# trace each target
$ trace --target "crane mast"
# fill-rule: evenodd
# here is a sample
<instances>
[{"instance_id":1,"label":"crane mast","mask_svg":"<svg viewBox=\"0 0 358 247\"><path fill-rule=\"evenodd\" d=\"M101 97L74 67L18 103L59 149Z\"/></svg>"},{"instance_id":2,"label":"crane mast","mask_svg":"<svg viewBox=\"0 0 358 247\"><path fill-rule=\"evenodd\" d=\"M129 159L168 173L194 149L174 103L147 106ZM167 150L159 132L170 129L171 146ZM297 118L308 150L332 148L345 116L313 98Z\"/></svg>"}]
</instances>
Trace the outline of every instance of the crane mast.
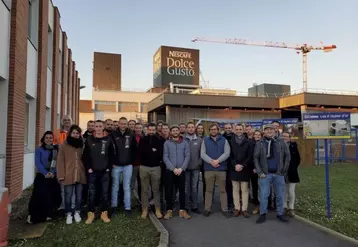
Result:
<instances>
[{"instance_id":1,"label":"crane mast","mask_svg":"<svg viewBox=\"0 0 358 247\"><path fill-rule=\"evenodd\" d=\"M307 72L307 54L314 50L320 50L325 52L329 52L337 48L336 45L320 45L316 46L304 44L299 45L289 45L284 42L277 42L269 41L259 42L242 39L232 38L234 39L211 39L200 37L192 39L192 42L204 42L217 43L232 44L239 45L258 46L263 47L282 48L296 50L297 55L298 54L302 53L302 70L303 78L302 76L303 82L303 92L307 92L308 87L307 86L308 79Z\"/></svg>"}]
</instances>

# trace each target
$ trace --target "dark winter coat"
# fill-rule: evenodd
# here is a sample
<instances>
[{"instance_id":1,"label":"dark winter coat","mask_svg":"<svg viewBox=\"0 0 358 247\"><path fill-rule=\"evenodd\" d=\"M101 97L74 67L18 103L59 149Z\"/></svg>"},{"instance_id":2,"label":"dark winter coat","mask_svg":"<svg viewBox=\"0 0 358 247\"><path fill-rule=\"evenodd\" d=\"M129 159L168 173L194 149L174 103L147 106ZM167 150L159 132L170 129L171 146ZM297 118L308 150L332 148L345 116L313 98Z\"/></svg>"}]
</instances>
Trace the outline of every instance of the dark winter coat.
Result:
<instances>
[{"instance_id":1,"label":"dark winter coat","mask_svg":"<svg viewBox=\"0 0 358 247\"><path fill-rule=\"evenodd\" d=\"M138 147L138 153L140 161L140 165L142 165L148 167L155 167L160 166L162 162L163 152L163 144L161 140L157 135L153 135L153 136L148 135L141 138Z\"/></svg>"},{"instance_id":2,"label":"dark winter coat","mask_svg":"<svg viewBox=\"0 0 358 247\"><path fill-rule=\"evenodd\" d=\"M290 158L290 164L287 173L287 182L292 183L299 183L300 181L298 171L298 167L300 164L301 158L300 160L300 155L298 149L297 143L295 142L290 142L286 144L289 146L291 160Z\"/></svg>"},{"instance_id":3,"label":"dark winter coat","mask_svg":"<svg viewBox=\"0 0 358 247\"><path fill-rule=\"evenodd\" d=\"M231 150L230 161L231 161L230 168L230 177L232 181L248 182L250 181L250 177L252 173L253 167L253 159L254 143L246 138L244 136L241 144L236 143L236 138L233 136L230 141ZM234 167L238 164L242 165L245 167L239 172L237 172Z\"/></svg>"},{"instance_id":4,"label":"dark winter coat","mask_svg":"<svg viewBox=\"0 0 358 247\"><path fill-rule=\"evenodd\" d=\"M124 133L123 133L118 129L114 131L112 131L111 135L115 145L116 153L116 160L115 165L118 166L132 165L135 161L136 156L137 144L134 134L131 130L127 129L126 129Z\"/></svg>"}]
</instances>

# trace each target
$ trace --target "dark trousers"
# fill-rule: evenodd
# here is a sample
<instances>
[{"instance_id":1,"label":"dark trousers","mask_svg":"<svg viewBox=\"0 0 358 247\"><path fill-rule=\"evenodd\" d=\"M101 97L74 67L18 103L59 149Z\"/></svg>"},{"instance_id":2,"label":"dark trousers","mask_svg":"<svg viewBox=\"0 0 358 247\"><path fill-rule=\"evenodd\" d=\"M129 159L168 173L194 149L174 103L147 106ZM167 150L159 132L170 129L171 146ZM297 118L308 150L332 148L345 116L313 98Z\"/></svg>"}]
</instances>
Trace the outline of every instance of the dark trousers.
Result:
<instances>
[{"instance_id":1,"label":"dark trousers","mask_svg":"<svg viewBox=\"0 0 358 247\"><path fill-rule=\"evenodd\" d=\"M160 189L160 200L162 209L164 209L165 199L165 176L166 170L165 165L161 165L161 173L160 186L159 191Z\"/></svg>"},{"instance_id":2,"label":"dark trousers","mask_svg":"<svg viewBox=\"0 0 358 247\"><path fill-rule=\"evenodd\" d=\"M229 207L229 208L233 208L234 204L233 199L233 191L232 182L230 176L230 174L229 169L226 173L226 186L225 186L227 194L227 203Z\"/></svg>"},{"instance_id":3,"label":"dark trousers","mask_svg":"<svg viewBox=\"0 0 358 247\"><path fill-rule=\"evenodd\" d=\"M255 173L253 173L250 178L251 179L252 193L253 199L253 203L256 207L257 206L259 205L258 194L258 175Z\"/></svg>"},{"instance_id":4,"label":"dark trousers","mask_svg":"<svg viewBox=\"0 0 358 247\"><path fill-rule=\"evenodd\" d=\"M94 171L88 175L89 198L89 207L88 207L90 212L94 212L95 210L96 202L100 197L100 207L102 212L108 210L109 196L108 192L109 188L109 182L110 176L109 172L100 172ZM98 187L99 183L101 186L101 190L98 191Z\"/></svg>"},{"instance_id":5,"label":"dark trousers","mask_svg":"<svg viewBox=\"0 0 358 247\"><path fill-rule=\"evenodd\" d=\"M205 196L206 186L204 172L204 166L202 165L200 169L201 169L202 181L202 187L203 187L202 189L203 199L205 203ZM199 189L199 186L198 187Z\"/></svg>"},{"instance_id":6,"label":"dark trousers","mask_svg":"<svg viewBox=\"0 0 358 247\"><path fill-rule=\"evenodd\" d=\"M179 198L180 210L185 210L185 202L186 198L185 191L185 172L183 171L180 175L180 176L175 175L172 171L167 170L165 174L165 192L166 196L167 210L173 210L173 186L175 186L179 191Z\"/></svg>"}]
</instances>

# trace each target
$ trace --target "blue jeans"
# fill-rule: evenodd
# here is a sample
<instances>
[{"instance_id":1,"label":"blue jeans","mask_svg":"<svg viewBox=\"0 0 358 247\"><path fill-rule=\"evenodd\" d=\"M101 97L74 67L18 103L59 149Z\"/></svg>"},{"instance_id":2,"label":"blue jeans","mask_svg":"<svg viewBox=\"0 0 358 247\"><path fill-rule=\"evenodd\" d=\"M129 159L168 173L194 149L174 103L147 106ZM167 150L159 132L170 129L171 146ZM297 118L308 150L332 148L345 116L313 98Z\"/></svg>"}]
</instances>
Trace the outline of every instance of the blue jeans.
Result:
<instances>
[{"instance_id":1,"label":"blue jeans","mask_svg":"<svg viewBox=\"0 0 358 247\"><path fill-rule=\"evenodd\" d=\"M200 170L186 170L185 173L185 184L186 204L186 209L189 210L191 206L191 209L197 209L198 207L198 184L199 180ZM191 201L191 205L190 204Z\"/></svg>"},{"instance_id":2,"label":"blue jeans","mask_svg":"<svg viewBox=\"0 0 358 247\"><path fill-rule=\"evenodd\" d=\"M75 205L74 210L79 213L81 209L82 199L82 191L83 185L78 183L70 185L65 185L64 188L65 209L65 210L67 214L71 214L73 210L72 207L72 203L73 195L75 198Z\"/></svg>"},{"instance_id":3,"label":"blue jeans","mask_svg":"<svg viewBox=\"0 0 358 247\"><path fill-rule=\"evenodd\" d=\"M267 208L268 204L268 198L270 194L270 190L271 184L273 184L276 197L276 207L277 215L283 215L283 200L285 187L285 183L284 176L276 174L268 173L265 178L259 178L260 194L260 213L263 214L267 214L268 212Z\"/></svg>"},{"instance_id":4,"label":"blue jeans","mask_svg":"<svg viewBox=\"0 0 358 247\"><path fill-rule=\"evenodd\" d=\"M117 207L118 205L118 196L120 181L120 177L123 172L123 179L124 201L124 206L125 210L131 210L131 187L130 189L133 166L131 165L127 165L125 166L114 166L112 169L112 191L111 197L112 195L111 203L111 207Z\"/></svg>"}]
</instances>

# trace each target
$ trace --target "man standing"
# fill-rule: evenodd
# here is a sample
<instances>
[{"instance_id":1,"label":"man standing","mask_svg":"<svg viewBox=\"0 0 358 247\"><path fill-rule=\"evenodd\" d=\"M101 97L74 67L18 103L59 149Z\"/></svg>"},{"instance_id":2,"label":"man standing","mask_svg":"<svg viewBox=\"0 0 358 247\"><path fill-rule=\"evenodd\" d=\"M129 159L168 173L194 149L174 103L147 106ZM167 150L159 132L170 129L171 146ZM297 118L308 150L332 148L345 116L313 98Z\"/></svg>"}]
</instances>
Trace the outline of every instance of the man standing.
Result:
<instances>
[{"instance_id":1,"label":"man standing","mask_svg":"<svg viewBox=\"0 0 358 247\"><path fill-rule=\"evenodd\" d=\"M258 176L256 172L255 167L253 163L253 158L251 161L252 163L251 168L252 166L252 171L250 176L252 195L252 203L253 203L255 207L252 212L253 215L257 215L259 213L259 209L258 190ZM251 125L246 125L246 132L245 132L247 139L251 141L254 149L256 141L254 139L254 131Z\"/></svg>"},{"instance_id":2,"label":"man standing","mask_svg":"<svg viewBox=\"0 0 358 247\"><path fill-rule=\"evenodd\" d=\"M134 197L134 193L137 193L140 200L141 200L141 184L139 175L140 157L139 153L137 151L136 155L135 160L133 164L133 169L131 181L131 186L132 198ZM143 127L141 123L136 123L135 126L135 130L134 134L136 142L137 148L138 148L141 139L144 135L143 134ZM137 183L137 192L135 191L135 187Z\"/></svg>"},{"instance_id":3,"label":"man standing","mask_svg":"<svg viewBox=\"0 0 358 247\"><path fill-rule=\"evenodd\" d=\"M200 166L202 161L200 156L200 152L202 141L202 139L198 137L195 133L195 127L194 123L190 122L187 125L187 132L184 139L188 142L190 151L190 161L187 169L185 173L186 177L185 176L186 191L185 189L186 197L186 208L189 209L189 202L191 202L191 212L195 213L200 214L198 207L198 187L200 171Z\"/></svg>"},{"instance_id":4,"label":"man standing","mask_svg":"<svg viewBox=\"0 0 358 247\"><path fill-rule=\"evenodd\" d=\"M88 173L89 200L88 209L88 217L85 223L87 224L91 224L95 218L95 210L96 194L100 192L101 204L101 212L102 212L100 217L103 222L108 223L111 221L108 217L108 196L110 176L110 171L115 161L115 151L113 142L111 137L107 136L104 136L103 131L104 128L103 123L100 119L95 122L95 133L86 139L84 151L83 156L85 166ZM100 191L97 190L97 186L98 182L102 186Z\"/></svg>"},{"instance_id":5,"label":"man standing","mask_svg":"<svg viewBox=\"0 0 358 247\"><path fill-rule=\"evenodd\" d=\"M128 128L132 131L134 132L135 128L136 121L134 120L129 120L128 123Z\"/></svg>"},{"instance_id":6,"label":"man standing","mask_svg":"<svg viewBox=\"0 0 358 247\"><path fill-rule=\"evenodd\" d=\"M115 146L116 150L116 161L113 167L112 172L112 199L111 204L112 210L112 214L116 214L116 209L118 205L118 194L120 182L120 177L122 173L123 175L124 206L125 210L126 217L131 215L131 190L130 186L132 174L133 167L132 166L135 158L136 146L136 141L133 132L127 128L128 120L124 117L119 118L119 126L118 130L112 132L111 135L114 141Z\"/></svg>"},{"instance_id":7,"label":"man standing","mask_svg":"<svg viewBox=\"0 0 358 247\"><path fill-rule=\"evenodd\" d=\"M190 159L190 152L188 143L180 136L179 126L172 126L170 129L171 134L171 138L165 142L164 147L163 156L163 160L166 166L165 179L165 191L166 195L167 211L164 218L168 220L172 218L173 202L173 186L175 185L179 190L179 199L180 209L179 213L180 217L186 219L190 219L191 217L187 212L185 205L185 171L189 163Z\"/></svg>"},{"instance_id":8,"label":"man standing","mask_svg":"<svg viewBox=\"0 0 358 247\"><path fill-rule=\"evenodd\" d=\"M83 135L83 138L86 139L88 138L88 136L92 135L93 131L94 133L95 122L92 120L91 120L87 122L87 129Z\"/></svg>"},{"instance_id":9,"label":"man standing","mask_svg":"<svg viewBox=\"0 0 358 247\"><path fill-rule=\"evenodd\" d=\"M164 210L165 198L165 183L164 179L165 179L166 166L162 160L161 162L161 173L160 190L161 206L162 210ZM160 139L162 146L162 151L164 148L164 144L168 139L169 141L170 132L169 125L166 123L162 123L162 128L161 132ZM163 152L161 155L162 155L163 158Z\"/></svg>"},{"instance_id":10,"label":"man standing","mask_svg":"<svg viewBox=\"0 0 358 247\"><path fill-rule=\"evenodd\" d=\"M204 216L208 217L210 214L213 196L213 190L216 182L218 183L220 192L220 196L221 208L224 216L229 218L231 215L228 210L227 198L227 194L225 186L226 184L227 158L228 159L230 155L230 146L227 140L223 136L219 134L219 126L216 124L211 124L209 127L209 136L204 138L201 148L201 157L204 161L205 181L206 185L205 200L205 210L203 214Z\"/></svg>"},{"instance_id":11,"label":"man standing","mask_svg":"<svg viewBox=\"0 0 358 247\"><path fill-rule=\"evenodd\" d=\"M114 127L113 121L112 119L109 119L105 120L105 130L104 128L105 135L108 135L113 131Z\"/></svg>"},{"instance_id":12,"label":"man standing","mask_svg":"<svg viewBox=\"0 0 358 247\"><path fill-rule=\"evenodd\" d=\"M160 195L160 188L161 170L160 166L162 159L162 150L163 146L159 138L156 134L156 126L153 122L148 125L148 135L143 137L140 142L138 147L138 151L140 159L140 164L139 171L140 179L142 186L142 213L141 217L144 219L148 217L149 194L149 189L151 188L153 194L156 216L159 219L163 217L161 212Z\"/></svg>"},{"instance_id":13,"label":"man standing","mask_svg":"<svg viewBox=\"0 0 358 247\"><path fill-rule=\"evenodd\" d=\"M283 207L283 199L285 187L285 179L284 177L288 169L290 161L290 152L287 144L282 140L275 138L275 127L271 124L264 126L264 138L260 141L256 143L254 154L254 162L257 173L259 177L260 193L260 216L256 222L258 223L262 223L266 221L268 199L271 185L273 184L276 196L277 218L282 221L286 222L288 219L284 216Z\"/></svg>"},{"instance_id":14,"label":"man standing","mask_svg":"<svg viewBox=\"0 0 358 247\"><path fill-rule=\"evenodd\" d=\"M180 136L183 137L185 136L186 130L186 124L184 123L180 123L179 126Z\"/></svg>"},{"instance_id":15,"label":"man standing","mask_svg":"<svg viewBox=\"0 0 358 247\"><path fill-rule=\"evenodd\" d=\"M229 212L234 212L234 208L233 191L233 186L230 177L230 166L229 164L228 169L226 175L226 184L227 200ZM224 132L223 136L225 137L229 144L230 146L232 137L234 135L232 132L232 124L228 123L227 122L224 126Z\"/></svg>"},{"instance_id":16,"label":"man standing","mask_svg":"<svg viewBox=\"0 0 358 247\"><path fill-rule=\"evenodd\" d=\"M235 126L235 134L232 135L231 141L231 164L229 165L230 169L230 176L233 188L233 194L235 209L235 217L239 217L240 213L246 218L250 216L247 211L248 207L249 191L249 185L250 177L252 170L253 143L244 136L244 129L243 125L239 124ZM242 206L240 200L240 193L241 194L241 198Z\"/></svg>"}]
</instances>

